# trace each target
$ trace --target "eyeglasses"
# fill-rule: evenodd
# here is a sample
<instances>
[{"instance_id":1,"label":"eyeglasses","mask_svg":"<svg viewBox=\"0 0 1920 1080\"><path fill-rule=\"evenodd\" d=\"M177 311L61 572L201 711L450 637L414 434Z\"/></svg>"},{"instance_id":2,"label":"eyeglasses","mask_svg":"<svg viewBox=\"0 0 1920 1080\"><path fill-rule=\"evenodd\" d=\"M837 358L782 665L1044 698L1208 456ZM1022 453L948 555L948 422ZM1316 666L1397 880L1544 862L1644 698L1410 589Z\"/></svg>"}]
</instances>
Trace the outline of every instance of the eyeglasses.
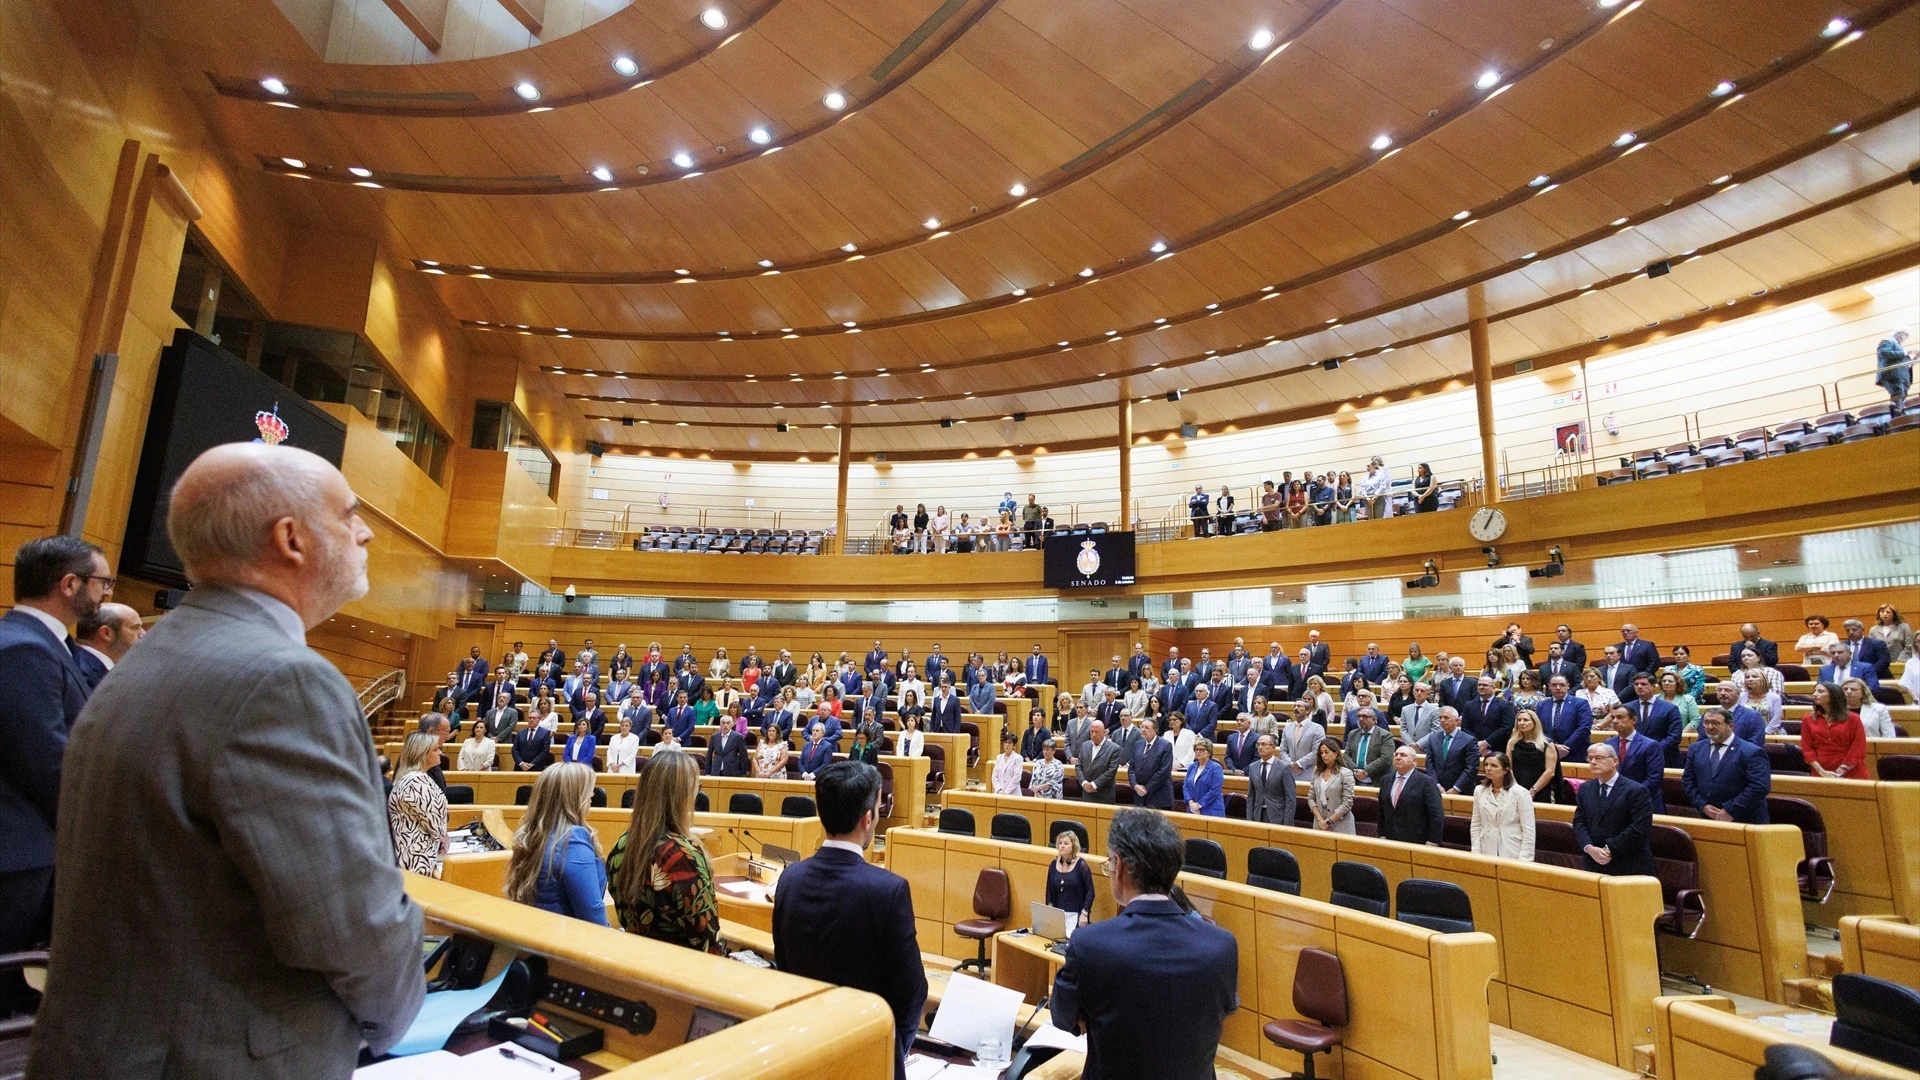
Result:
<instances>
[{"instance_id":1,"label":"eyeglasses","mask_svg":"<svg viewBox=\"0 0 1920 1080\"><path fill-rule=\"evenodd\" d=\"M103 583L105 589L111 591L115 586L117 578L110 575L75 575L81 577L84 581L93 582L95 581Z\"/></svg>"}]
</instances>

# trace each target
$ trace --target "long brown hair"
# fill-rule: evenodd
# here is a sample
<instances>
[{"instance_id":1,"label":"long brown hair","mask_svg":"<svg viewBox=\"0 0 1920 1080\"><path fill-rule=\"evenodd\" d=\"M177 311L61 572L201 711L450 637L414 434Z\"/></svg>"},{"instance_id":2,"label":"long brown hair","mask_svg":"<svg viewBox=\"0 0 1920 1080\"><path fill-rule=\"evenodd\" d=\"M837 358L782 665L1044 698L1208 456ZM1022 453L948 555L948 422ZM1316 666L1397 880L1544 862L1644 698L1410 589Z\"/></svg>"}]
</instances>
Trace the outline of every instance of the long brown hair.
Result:
<instances>
[{"instance_id":1,"label":"long brown hair","mask_svg":"<svg viewBox=\"0 0 1920 1080\"><path fill-rule=\"evenodd\" d=\"M528 805L513 838L513 848L507 871L505 891L508 899L531 905L537 898L537 883L541 872L552 859L557 838L562 838L574 825L583 825L592 788L593 770L581 763L561 763L546 769L536 778Z\"/></svg>"},{"instance_id":2,"label":"long brown hair","mask_svg":"<svg viewBox=\"0 0 1920 1080\"><path fill-rule=\"evenodd\" d=\"M651 888L651 871L660 842L670 836L699 846L691 831L700 769L691 754L671 750L653 754L637 789L626 837L626 854L612 888L617 899L628 906L639 906Z\"/></svg>"}]
</instances>

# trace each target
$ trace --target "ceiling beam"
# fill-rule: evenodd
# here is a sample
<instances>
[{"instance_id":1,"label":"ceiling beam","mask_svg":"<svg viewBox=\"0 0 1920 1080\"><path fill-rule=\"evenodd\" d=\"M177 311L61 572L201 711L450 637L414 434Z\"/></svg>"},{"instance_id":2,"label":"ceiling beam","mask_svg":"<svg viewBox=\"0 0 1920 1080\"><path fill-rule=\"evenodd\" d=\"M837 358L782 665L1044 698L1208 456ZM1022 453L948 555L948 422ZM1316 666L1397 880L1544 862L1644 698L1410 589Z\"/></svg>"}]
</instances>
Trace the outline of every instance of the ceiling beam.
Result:
<instances>
[{"instance_id":1,"label":"ceiling beam","mask_svg":"<svg viewBox=\"0 0 1920 1080\"><path fill-rule=\"evenodd\" d=\"M419 41L431 52L438 53L444 37L449 0L385 0L386 4Z\"/></svg>"},{"instance_id":2,"label":"ceiling beam","mask_svg":"<svg viewBox=\"0 0 1920 1080\"><path fill-rule=\"evenodd\" d=\"M502 7L532 34L537 36L541 33L546 0L498 0Z\"/></svg>"}]
</instances>

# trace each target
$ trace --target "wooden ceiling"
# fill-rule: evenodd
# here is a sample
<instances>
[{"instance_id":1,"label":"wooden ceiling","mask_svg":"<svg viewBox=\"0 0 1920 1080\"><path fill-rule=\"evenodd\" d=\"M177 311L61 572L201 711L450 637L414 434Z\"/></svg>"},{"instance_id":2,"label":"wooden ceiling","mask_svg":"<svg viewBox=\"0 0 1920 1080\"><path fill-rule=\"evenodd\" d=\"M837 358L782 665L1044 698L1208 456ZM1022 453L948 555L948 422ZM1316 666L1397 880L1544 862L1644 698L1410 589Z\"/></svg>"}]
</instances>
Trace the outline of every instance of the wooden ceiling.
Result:
<instances>
[{"instance_id":1,"label":"wooden ceiling","mask_svg":"<svg viewBox=\"0 0 1920 1080\"><path fill-rule=\"evenodd\" d=\"M168 22L211 23L219 70L188 69L233 154L269 172L299 220L378 236L430 280L477 350L518 357L538 392L571 399L591 439L660 451L831 456L846 422L857 453L936 454L1111 443L1118 397L1132 395L1142 436L1190 422L1216 427L1433 383L1466 373L1466 289L1484 289L1496 362L1543 354L1716 307L1920 244L1920 199L1905 178L1920 156L1920 0L1528 0L765 0L730 7L724 33L700 26L701 3L643 0L579 33L516 54L398 69L321 64L267 0L160 0ZM609 66L620 55L642 59L631 77ZM1640 273L1669 258L1671 275Z\"/></svg>"}]
</instances>

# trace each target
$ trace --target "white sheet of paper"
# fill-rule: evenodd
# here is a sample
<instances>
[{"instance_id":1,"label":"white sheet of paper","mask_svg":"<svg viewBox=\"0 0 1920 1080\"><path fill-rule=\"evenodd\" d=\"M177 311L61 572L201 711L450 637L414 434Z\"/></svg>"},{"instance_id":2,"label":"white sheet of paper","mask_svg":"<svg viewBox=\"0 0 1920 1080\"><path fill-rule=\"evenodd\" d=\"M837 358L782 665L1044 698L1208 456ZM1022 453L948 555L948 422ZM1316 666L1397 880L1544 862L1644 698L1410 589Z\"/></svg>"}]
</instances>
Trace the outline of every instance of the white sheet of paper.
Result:
<instances>
[{"instance_id":1,"label":"white sheet of paper","mask_svg":"<svg viewBox=\"0 0 1920 1080\"><path fill-rule=\"evenodd\" d=\"M930 1033L932 1038L977 1053L984 1038L997 1036L1002 1047L1010 1048L1019 1010L1026 1003L1020 991L995 985L967 975L956 973L950 977Z\"/></svg>"},{"instance_id":2,"label":"white sheet of paper","mask_svg":"<svg viewBox=\"0 0 1920 1080\"><path fill-rule=\"evenodd\" d=\"M1042 1048L1055 1047L1085 1054L1087 1050L1087 1040L1084 1034L1072 1034L1048 1022L1039 1025L1023 1046L1030 1048Z\"/></svg>"},{"instance_id":3,"label":"white sheet of paper","mask_svg":"<svg viewBox=\"0 0 1920 1080\"><path fill-rule=\"evenodd\" d=\"M938 1059L916 1054L910 1054L905 1061L905 1070L906 1080L933 1080L941 1075L947 1067L947 1063Z\"/></svg>"}]
</instances>

